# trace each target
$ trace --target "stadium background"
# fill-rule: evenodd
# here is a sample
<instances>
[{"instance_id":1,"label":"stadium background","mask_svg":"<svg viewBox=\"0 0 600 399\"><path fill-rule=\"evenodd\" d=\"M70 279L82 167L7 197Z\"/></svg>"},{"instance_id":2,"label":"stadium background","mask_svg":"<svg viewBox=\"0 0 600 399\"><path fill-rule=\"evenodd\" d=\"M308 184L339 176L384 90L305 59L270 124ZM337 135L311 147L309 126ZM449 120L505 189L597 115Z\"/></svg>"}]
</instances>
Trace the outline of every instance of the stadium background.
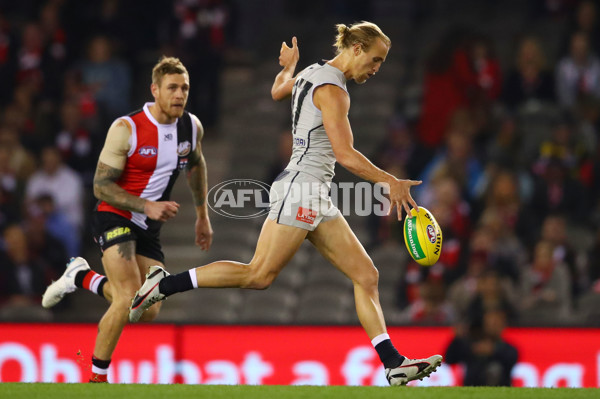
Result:
<instances>
[{"instance_id":1,"label":"stadium background","mask_svg":"<svg viewBox=\"0 0 600 399\"><path fill-rule=\"evenodd\" d=\"M501 303L509 317L507 335L523 332L553 336L557 331L570 333L560 342L581 342L578 334L591 334L598 343L600 284L598 217L598 126L600 90L600 64L593 54L582 79L571 78L579 72L572 60L573 34L584 31L591 54L599 53L598 3L565 0L455 1L380 0L362 1L105 1L0 1L0 224L2 231L0 254L0 345L12 342L28 346L41 360L44 340L17 341L29 331L46 331L43 324L10 324L21 322L46 322L50 344L64 345L53 333L56 323L96 323L106 306L102 300L80 291L50 312L38 305L46 282L59 275L68 256L84 254L96 270L101 270L98 250L93 247L86 221L94 204L90 184L105 132L114 117L128 113L151 99L148 88L151 68L161 54L180 56L190 71L192 88L188 109L198 115L206 127L204 148L209 170L209 188L228 179L252 178L269 183L289 153L289 102L273 103L269 94L281 42L297 35L301 54L299 69L331 54L335 23L370 20L379 24L394 44L379 75L365 86L348 85L353 99L350 115L357 148L381 166L402 176L424 179L424 187L414 193L418 202L435 212L445 234L444 252L438 265L427 270L410 263L395 219L352 216L347 218L381 272L381 303L396 337L410 333L401 326L444 327L432 342L421 342L443 351L455 328L482 317L487 301ZM173 334L186 333L186 325L319 325L356 327L351 285L306 245L268 291L199 290L170 298L158 320ZM213 214L214 245L206 255L193 246L192 201L181 178L172 197L183 205L179 216L164 227L162 237L169 270L177 272L221 258L248 261L251 256L262 220L235 220ZM589 347L589 358L564 361L582 373L585 386L600 386L598 348ZM73 331L69 339L84 353L92 344L73 324L58 324L58 330ZM1 373L3 380L19 374L5 350ZM357 181L339 167L336 182ZM527 354L532 343L515 340L520 353ZM75 359L70 345L61 356ZM545 376L551 362L536 371Z\"/></svg>"}]
</instances>

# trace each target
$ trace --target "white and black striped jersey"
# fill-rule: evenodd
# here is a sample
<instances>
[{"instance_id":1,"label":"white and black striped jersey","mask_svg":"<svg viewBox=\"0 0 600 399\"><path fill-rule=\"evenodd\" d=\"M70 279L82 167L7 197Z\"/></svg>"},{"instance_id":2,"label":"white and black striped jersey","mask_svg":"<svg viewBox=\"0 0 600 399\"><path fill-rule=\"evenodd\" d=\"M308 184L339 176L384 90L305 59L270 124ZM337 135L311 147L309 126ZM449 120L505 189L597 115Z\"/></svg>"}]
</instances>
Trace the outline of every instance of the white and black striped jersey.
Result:
<instances>
[{"instance_id":1,"label":"white and black striped jersey","mask_svg":"<svg viewBox=\"0 0 600 399\"><path fill-rule=\"evenodd\" d=\"M310 174L324 182L331 182L334 175L334 170L336 159L330 142L324 128L321 111L313 104L313 92L317 87L327 84L338 86L347 92L346 79L342 71L326 63L326 61L321 61L306 68L297 75L292 94L292 117L293 151L291 159L286 169L304 172Z\"/></svg>"},{"instance_id":2,"label":"white and black striped jersey","mask_svg":"<svg viewBox=\"0 0 600 399\"><path fill-rule=\"evenodd\" d=\"M169 199L170 193L180 170L184 169L187 165L189 154L196 149L197 126L189 113L185 111L181 118L171 124L161 124L154 118L149 109L150 103L146 103L142 109L120 118L127 121L133 130L129 140L131 146L122 175L116 183L130 194L154 201L165 201ZM115 207L101 200L96 207L99 212L112 212L127 218L144 230L150 227L158 228L162 223L149 219L145 214L123 210Z\"/></svg>"}]
</instances>

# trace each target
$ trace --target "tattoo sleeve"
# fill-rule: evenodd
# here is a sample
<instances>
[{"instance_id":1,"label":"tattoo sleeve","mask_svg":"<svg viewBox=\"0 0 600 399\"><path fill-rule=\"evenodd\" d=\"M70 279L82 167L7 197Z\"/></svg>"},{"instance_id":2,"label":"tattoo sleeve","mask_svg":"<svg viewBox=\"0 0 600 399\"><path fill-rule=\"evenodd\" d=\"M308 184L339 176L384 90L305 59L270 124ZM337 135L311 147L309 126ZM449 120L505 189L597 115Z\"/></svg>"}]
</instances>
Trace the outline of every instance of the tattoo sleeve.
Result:
<instances>
[{"instance_id":1,"label":"tattoo sleeve","mask_svg":"<svg viewBox=\"0 0 600 399\"><path fill-rule=\"evenodd\" d=\"M207 188L207 172L206 163L203 154L201 153L194 156L187 173L187 179L194 201L195 206L198 207L204 206L206 202Z\"/></svg>"},{"instance_id":2,"label":"tattoo sleeve","mask_svg":"<svg viewBox=\"0 0 600 399\"><path fill-rule=\"evenodd\" d=\"M117 208L128 211L143 213L146 200L135 195L131 194L116 184L123 171L109 166L99 161L95 173L93 185L94 189L94 195L99 199Z\"/></svg>"}]
</instances>

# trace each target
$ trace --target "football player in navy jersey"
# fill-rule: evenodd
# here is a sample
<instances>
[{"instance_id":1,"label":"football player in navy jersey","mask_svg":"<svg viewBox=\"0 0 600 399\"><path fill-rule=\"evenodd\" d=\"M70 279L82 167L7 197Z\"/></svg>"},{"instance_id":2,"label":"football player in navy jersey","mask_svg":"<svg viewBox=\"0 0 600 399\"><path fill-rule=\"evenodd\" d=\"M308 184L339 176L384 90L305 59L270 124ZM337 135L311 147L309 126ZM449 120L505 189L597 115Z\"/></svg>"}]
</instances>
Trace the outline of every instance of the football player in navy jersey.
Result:
<instances>
[{"instance_id":1,"label":"football player in navy jersey","mask_svg":"<svg viewBox=\"0 0 600 399\"><path fill-rule=\"evenodd\" d=\"M350 99L346 86L348 79L361 84L374 76L384 63L391 46L391 40L374 23L362 22L351 26L337 25L338 34L335 43L337 54L333 59L312 64L294 76L294 72L299 58L297 40L293 37L291 49L283 42L279 58L282 71L276 76L271 93L274 100L292 97L292 116L293 152L289 163L272 185L270 210L259 237L254 257L249 264L230 261L219 261L175 275L170 275L159 266L151 268L143 285L136 295L131 307L130 322L139 319L147 308L173 294L201 287L234 287L266 290L294 255L305 239L309 240L325 258L352 280L357 314L360 321L385 368L385 375L390 385L404 385L411 381L427 377L441 364L442 356L434 355L424 359L410 359L400 354L393 345L387 331L379 299L377 269L346 221L332 201L328 193L336 162L363 179L376 183L386 183L390 189L389 196L392 207L397 207L399 219L403 208L408 213L411 207L418 208L410 193L411 187L421 182L399 179L375 166L353 146L353 135L348 118Z\"/></svg>"}]
</instances>

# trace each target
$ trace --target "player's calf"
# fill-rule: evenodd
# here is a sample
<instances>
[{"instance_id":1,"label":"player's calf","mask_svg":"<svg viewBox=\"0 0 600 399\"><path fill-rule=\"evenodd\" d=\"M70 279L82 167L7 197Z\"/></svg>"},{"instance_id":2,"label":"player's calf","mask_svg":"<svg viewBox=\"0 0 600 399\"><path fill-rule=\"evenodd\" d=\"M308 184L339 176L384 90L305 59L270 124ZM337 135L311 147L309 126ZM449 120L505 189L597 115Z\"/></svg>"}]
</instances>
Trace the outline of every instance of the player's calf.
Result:
<instances>
[{"instance_id":1,"label":"player's calf","mask_svg":"<svg viewBox=\"0 0 600 399\"><path fill-rule=\"evenodd\" d=\"M139 322L150 322L156 319L156 318L160 312L160 309L162 304L163 303L160 302L156 303L145 311L140 318ZM129 305L128 307L128 312L129 310Z\"/></svg>"}]
</instances>

